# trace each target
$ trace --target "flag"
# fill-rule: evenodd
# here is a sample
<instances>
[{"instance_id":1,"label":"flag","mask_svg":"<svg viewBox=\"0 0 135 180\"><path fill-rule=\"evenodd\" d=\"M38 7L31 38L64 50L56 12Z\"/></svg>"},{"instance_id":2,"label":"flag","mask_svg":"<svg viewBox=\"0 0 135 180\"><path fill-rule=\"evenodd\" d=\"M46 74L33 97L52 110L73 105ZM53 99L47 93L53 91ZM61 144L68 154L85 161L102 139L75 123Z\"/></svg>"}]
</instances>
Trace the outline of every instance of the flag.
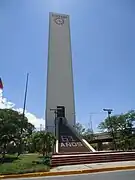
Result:
<instances>
[{"instance_id":1,"label":"flag","mask_svg":"<svg viewBox=\"0 0 135 180\"><path fill-rule=\"evenodd\" d=\"M1 78L0 79L0 89L3 89L3 84Z\"/></svg>"}]
</instances>

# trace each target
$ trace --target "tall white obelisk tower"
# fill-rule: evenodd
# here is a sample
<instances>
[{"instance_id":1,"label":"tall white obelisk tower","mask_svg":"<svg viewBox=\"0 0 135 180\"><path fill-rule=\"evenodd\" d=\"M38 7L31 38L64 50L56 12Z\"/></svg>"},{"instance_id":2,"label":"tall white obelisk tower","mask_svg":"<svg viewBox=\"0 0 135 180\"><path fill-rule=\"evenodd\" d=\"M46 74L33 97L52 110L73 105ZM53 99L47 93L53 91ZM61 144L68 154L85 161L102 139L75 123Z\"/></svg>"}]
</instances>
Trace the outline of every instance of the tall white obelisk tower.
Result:
<instances>
[{"instance_id":1,"label":"tall white obelisk tower","mask_svg":"<svg viewBox=\"0 0 135 180\"><path fill-rule=\"evenodd\" d=\"M46 108L46 127L50 132L54 132L55 125L54 120L55 117L54 112L50 111L50 109L55 109L59 106L64 106L65 108L65 115L69 125L73 126L75 123L75 110L74 93L73 80L72 63L71 42L70 37L69 16L67 15L54 13L50 13L49 16L49 38L48 59L47 77Z\"/></svg>"}]
</instances>

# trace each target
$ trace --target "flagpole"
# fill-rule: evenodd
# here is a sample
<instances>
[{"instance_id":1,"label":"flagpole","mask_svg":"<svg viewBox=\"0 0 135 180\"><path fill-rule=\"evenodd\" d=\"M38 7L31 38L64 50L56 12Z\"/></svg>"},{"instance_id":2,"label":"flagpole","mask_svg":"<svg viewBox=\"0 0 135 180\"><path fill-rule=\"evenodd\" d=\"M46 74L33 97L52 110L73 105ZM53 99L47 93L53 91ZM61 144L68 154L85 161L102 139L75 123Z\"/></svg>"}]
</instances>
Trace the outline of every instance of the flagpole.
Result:
<instances>
[{"instance_id":1,"label":"flagpole","mask_svg":"<svg viewBox=\"0 0 135 180\"><path fill-rule=\"evenodd\" d=\"M29 73L27 73L26 81L25 90L24 99L23 112L23 119L25 117L25 113L26 105L27 95L28 87Z\"/></svg>"},{"instance_id":2,"label":"flagpole","mask_svg":"<svg viewBox=\"0 0 135 180\"><path fill-rule=\"evenodd\" d=\"M1 77L0 79L0 98L2 99L3 87L3 83Z\"/></svg>"},{"instance_id":3,"label":"flagpole","mask_svg":"<svg viewBox=\"0 0 135 180\"><path fill-rule=\"evenodd\" d=\"M19 154L21 154L23 150L22 146L23 140L22 142L23 129L22 124L25 117L25 111L26 105L27 93L28 85L29 73L27 73L26 83L25 88L24 100L23 109L22 118L23 118L21 122L21 134L20 143L19 150Z\"/></svg>"}]
</instances>

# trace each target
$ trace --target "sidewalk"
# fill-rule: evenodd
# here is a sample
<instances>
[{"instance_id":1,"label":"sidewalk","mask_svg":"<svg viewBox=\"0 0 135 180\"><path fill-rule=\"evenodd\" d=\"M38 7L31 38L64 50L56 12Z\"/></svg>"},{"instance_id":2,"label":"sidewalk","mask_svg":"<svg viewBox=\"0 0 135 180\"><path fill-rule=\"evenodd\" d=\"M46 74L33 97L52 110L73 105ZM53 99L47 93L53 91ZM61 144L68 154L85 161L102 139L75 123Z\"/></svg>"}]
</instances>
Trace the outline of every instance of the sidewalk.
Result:
<instances>
[{"instance_id":1,"label":"sidewalk","mask_svg":"<svg viewBox=\"0 0 135 180\"><path fill-rule=\"evenodd\" d=\"M120 167L131 166L135 166L135 161L124 161L120 162L114 162L100 163L84 164L77 165L63 166L59 166L51 169L50 172L57 172L72 171L79 171L96 169L107 168Z\"/></svg>"},{"instance_id":2,"label":"sidewalk","mask_svg":"<svg viewBox=\"0 0 135 180\"><path fill-rule=\"evenodd\" d=\"M131 170L135 169L135 161L124 161L122 162L117 162L99 163L77 165L63 166L61 166L57 167L50 170L50 172L44 172L30 173L22 174L6 175L2 175L1 174L0 179L6 179L15 178L13 179L22 178L27 178L49 176L69 175L78 174L99 173L98 172L116 171L117 170Z\"/></svg>"}]
</instances>

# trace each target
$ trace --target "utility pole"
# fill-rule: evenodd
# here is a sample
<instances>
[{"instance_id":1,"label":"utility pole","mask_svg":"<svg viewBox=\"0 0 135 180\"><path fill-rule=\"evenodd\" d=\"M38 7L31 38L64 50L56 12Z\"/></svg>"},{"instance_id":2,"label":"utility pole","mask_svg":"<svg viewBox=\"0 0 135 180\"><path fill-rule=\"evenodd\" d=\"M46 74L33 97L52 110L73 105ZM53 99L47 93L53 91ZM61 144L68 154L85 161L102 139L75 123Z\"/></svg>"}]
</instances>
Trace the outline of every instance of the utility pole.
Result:
<instances>
[{"instance_id":1,"label":"utility pole","mask_svg":"<svg viewBox=\"0 0 135 180\"><path fill-rule=\"evenodd\" d=\"M90 123L90 129L91 133L93 133L93 129L92 122L92 114L90 114L89 125Z\"/></svg>"},{"instance_id":2,"label":"utility pole","mask_svg":"<svg viewBox=\"0 0 135 180\"><path fill-rule=\"evenodd\" d=\"M113 130L113 126L110 118L111 118L111 114L113 110L111 109L103 109L103 111L107 112L109 121L110 121L111 131L112 136L114 145L114 149L116 150L116 148L115 135Z\"/></svg>"},{"instance_id":3,"label":"utility pole","mask_svg":"<svg viewBox=\"0 0 135 180\"><path fill-rule=\"evenodd\" d=\"M91 112L90 114L89 125L92 132L93 132L93 127L92 120L92 116L98 114L103 114L103 112Z\"/></svg>"},{"instance_id":4,"label":"utility pole","mask_svg":"<svg viewBox=\"0 0 135 180\"><path fill-rule=\"evenodd\" d=\"M56 136L56 123L57 113L57 109L51 109L49 110L54 112L55 119L54 117L55 129L55 138Z\"/></svg>"}]
</instances>

